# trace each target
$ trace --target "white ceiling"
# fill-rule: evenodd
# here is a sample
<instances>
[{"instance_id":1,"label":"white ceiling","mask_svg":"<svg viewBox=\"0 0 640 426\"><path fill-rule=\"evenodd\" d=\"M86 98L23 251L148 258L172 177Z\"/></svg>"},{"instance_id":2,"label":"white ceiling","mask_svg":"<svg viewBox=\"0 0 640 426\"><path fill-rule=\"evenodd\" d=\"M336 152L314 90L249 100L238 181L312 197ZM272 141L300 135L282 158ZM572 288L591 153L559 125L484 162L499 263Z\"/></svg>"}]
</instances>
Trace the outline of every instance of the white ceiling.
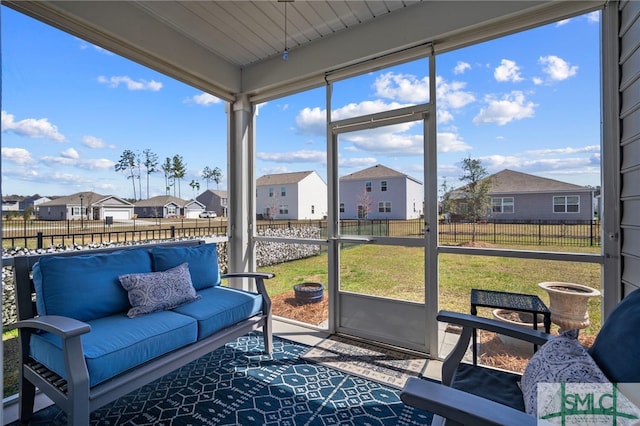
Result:
<instances>
[{"instance_id":1,"label":"white ceiling","mask_svg":"<svg viewBox=\"0 0 640 426\"><path fill-rule=\"evenodd\" d=\"M340 0L254 1L80 1L42 1L8 0L1 3L77 36L227 100L234 100L238 94L266 98L323 84L328 73L365 63L362 70L450 49L538 25L599 7L604 0L589 1L509 0L487 1L401 0L349 1ZM285 6L287 14L287 47L290 53L287 62L282 59L285 42Z\"/></svg>"}]
</instances>

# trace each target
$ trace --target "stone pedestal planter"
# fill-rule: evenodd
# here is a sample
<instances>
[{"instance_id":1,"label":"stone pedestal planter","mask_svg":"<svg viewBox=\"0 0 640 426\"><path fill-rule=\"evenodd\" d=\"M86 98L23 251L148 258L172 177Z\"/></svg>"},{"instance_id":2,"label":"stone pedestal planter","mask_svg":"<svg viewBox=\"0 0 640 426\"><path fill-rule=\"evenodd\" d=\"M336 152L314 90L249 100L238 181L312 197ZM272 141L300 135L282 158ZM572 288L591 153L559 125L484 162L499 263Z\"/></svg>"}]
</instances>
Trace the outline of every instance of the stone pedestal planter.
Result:
<instances>
[{"instance_id":1,"label":"stone pedestal planter","mask_svg":"<svg viewBox=\"0 0 640 426\"><path fill-rule=\"evenodd\" d=\"M324 286L322 283L308 282L303 283L294 285L294 291L296 300L303 303L318 303L323 300L324 292Z\"/></svg>"},{"instance_id":2,"label":"stone pedestal planter","mask_svg":"<svg viewBox=\"0 0 640 426\"><path fill-rule=\"evenodd\" d=\"M588 301L590 297L600 296L600 291L584 285L574 283L560 282L542 282L537 284L549 294L549 309L551 312L551 321L559 326L561 330L576 329L582 329L587 327L590 323L587 307Z\"/></svg>"},{"instance_id":3,"label":"stone pedestal planter","mask_svg":"<svg viewBox=\"0 0 640 426\"><path fill-rule=\"evenodd\" d=\"M533 329L533 314L518 312L506 309L494 309L492 312L493 318L509 324L521 326L528 328ZM524 352L533 353L533 345L525 341L504 335L498 334L499 340L506 345L510 346ZM537 325L537 330L544 330L544 324L541 320Z\"/></svg>"}]
</instances>

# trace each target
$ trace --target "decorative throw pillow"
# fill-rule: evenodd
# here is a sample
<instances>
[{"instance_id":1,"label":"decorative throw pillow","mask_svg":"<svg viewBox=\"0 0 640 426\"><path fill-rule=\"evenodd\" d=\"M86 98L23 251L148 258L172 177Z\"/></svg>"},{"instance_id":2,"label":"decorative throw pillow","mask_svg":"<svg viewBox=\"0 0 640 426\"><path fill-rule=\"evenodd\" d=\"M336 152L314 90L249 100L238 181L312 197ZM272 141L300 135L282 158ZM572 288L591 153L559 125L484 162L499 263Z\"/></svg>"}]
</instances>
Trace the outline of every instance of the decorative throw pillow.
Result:
<instances>
[{"instance_id":1,"label":"decorative throw pillow","mask_svg":"<svg viewBox=\"0 0 640 426\"><path fill-rule=\"evenodd\" d=\"M192 283L187 262L166 271L159 272L128 274L119 276L120 283L127 292L131 307L127 314L130 318L158 311L171 309L183 304L201 298L196 293Z\"/></svg>"},{"instance_id":2,"label":"decorative throw pillow","mask_svg":"<svg viewBox=\"0 0 640 426\"><path fill-rule=\"evenodd\" d=\"M522 377L521 386L523 393L526 413L537 416L537 384L542 383L609 383L607 378L586 350L577 340L578 330L567 330L543 345L539 349L532 357L526 367Z\"/></svg>"}]
</instances>

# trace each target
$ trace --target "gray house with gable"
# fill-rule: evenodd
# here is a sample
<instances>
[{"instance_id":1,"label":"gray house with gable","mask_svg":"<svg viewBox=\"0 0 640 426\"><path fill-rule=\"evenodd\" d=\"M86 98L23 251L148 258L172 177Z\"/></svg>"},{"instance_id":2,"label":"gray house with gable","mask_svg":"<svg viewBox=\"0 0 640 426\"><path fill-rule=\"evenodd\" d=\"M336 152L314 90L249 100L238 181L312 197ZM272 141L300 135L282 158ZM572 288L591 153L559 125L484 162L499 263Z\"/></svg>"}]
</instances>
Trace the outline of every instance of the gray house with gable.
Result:
<instances>
[{"instance_id":1,"label":"gray house with gable","mask_svg":"<svg viewBox=\"0 0 640 426\"><path fill-rule=\"evenodd\" d=\"M595 189L591 187L582 186L506 169L487 177L490 181L490 188L488 192L490 206L486 215L488 219L506 221L574 221L593 220L596 209L594 193ZM453 212L463 216L465 211L463 186L451 192L450 198L453 202Z\"/></svg>"}]
</instances>

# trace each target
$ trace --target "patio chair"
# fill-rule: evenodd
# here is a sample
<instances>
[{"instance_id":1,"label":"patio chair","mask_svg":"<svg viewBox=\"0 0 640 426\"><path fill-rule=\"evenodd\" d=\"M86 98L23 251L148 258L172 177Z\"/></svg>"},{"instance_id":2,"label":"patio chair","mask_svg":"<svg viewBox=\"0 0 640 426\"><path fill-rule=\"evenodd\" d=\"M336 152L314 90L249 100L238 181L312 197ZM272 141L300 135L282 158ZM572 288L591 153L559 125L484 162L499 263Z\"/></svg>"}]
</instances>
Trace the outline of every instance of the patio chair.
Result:
<instances>
[{"instance_id":1,"label":"patio chair","mask_svg":"<svg viewBox=\"0 0 640 426\"><path fill-rule=\"evenodd\" d=\"M536 415L526 412L524 392L530 391L525 386L529 371L546 370L545 374L554 369L556 358L553 353L554 341L559 342L560 338L543 332L503 323L490 319L459 313L443 311L438 314L438 321L462 326L462 331L456 346L444 361L442 369L442 384L416 378L408 379L400 396L405 404L434 413L434 425L442 424L495 425L536 425ZM640 339L636 338L640 326L640 291L633 291L619 304L604 323L591 348L586 350L574 340L578 348L604 377L612 383L640 383ZM544 346L533 356L525 370L525 376L488 367L462 362L474 328L495 332ZM548 377L538 382L564 382ZM577 380L584 382L601 380Z\"/></svg>"}]
</instances>

